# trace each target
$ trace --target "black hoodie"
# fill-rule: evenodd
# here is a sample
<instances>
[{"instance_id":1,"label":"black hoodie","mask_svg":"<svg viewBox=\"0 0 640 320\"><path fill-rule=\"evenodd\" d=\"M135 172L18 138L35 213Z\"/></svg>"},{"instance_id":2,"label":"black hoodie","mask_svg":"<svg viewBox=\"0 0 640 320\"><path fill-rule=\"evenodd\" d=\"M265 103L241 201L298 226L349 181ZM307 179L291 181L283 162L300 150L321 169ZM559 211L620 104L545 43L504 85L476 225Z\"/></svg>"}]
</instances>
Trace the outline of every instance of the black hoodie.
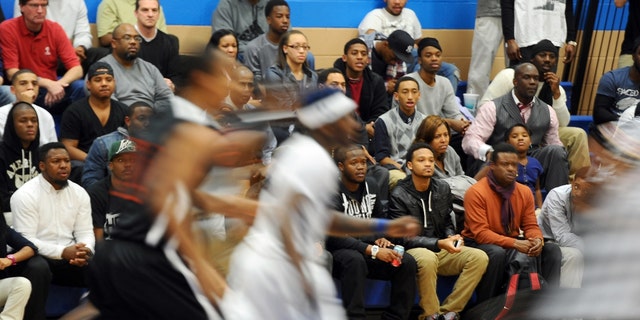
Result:
<instances>
[{"instance_id":1,"label":"black hoodie","mask_svg":"<svg viewBox=\"0 0 640 320\"><path fill-rule=\"evenodd\" d=\"M358 112L363 121L367 123L374 121L381 115L388 111L390 107L388 104L387 93L383 78L366 67L363 72L363 84L361 94L359 101ZM339 57L334 63L334 67L341 70L348 82L348 78L346 74L346 63ZM347 86L347 96L351 98L351 89L348 83Z\"/></svg>"},{"instance_id":2,"label":"black hoodie","mask_svg":"<svg viewBox=\"0 0 640 320\"><path fill-rule=\"evenodd\" d=\"M38 129L34 140L27 149L23 149L22 144L16 133L14 122L13 113L15 105L9 111L5 125L3 140L0 144L0 199L2 202L2 208L3 212L10 212L10 199L13 193L21 186L32 178L39 174L38 167L38 152L40 137L40 130Z\"/></svg>"}]
</instances>

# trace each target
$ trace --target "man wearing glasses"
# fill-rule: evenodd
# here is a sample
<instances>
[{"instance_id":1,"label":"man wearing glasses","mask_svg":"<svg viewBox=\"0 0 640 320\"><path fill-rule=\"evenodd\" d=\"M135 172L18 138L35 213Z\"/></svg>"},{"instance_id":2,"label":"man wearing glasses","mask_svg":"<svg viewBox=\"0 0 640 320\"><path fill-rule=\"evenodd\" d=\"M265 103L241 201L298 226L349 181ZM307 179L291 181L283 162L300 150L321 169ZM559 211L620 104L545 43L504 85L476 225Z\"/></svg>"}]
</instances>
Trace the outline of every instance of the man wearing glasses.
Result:
<instances>
[{"instance_id":1,"label":"man wearing glasses","mask_svg":"<svg viewBox=\"0 0 640 320\"><path fill-rule=\"evenodd\" d=\"M153 64L137 58L142 38L131 24L123 23L116 27L112 34L113 36L111 41L112 53L100 60L109 64L113 68L114 76L118 81L114 94L117 99L124 104L129 105L137 101L143 101L154 107L154 110L158 111L167 110L170 105L170 98L174 96L160 72Z\"/></svg>"},{"instance_id":2,"label":"man wearing glasses","mask_svg":"<svg viewBox=\"0 0 640 320\"><path fill-rule=\"evenodd\" d=\"M20 0L19 5L22 15L6 21L0 25L0 46L7 78L10 79L19 69L28 68L37 74L40 91L35 103L48 109L55 114L60 114L72 102L85 96L83 81L77 81L82 77L83 71L75 51L62 27L58 24L46 19L48 0ZM62 63L66 71L59 79L57 75L58 61Z\"/></svg>"}]
</instances>

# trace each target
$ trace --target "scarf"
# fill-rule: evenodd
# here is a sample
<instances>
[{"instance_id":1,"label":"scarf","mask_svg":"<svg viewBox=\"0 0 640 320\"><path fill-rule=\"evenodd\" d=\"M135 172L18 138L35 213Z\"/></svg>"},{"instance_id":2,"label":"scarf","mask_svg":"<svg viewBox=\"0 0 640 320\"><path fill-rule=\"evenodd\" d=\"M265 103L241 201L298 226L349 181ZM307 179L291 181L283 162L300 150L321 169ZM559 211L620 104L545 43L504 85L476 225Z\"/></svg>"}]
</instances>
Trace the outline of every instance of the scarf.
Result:
<instances>
[{"instance_id":1,"label":"scarf","mask_svg":"<svg viewBox=\"0 0 640 320\"><path fill-rule=\"evenodd\" d=\"M510 199L515 189L515 183L514 183L507 187L503 187L498 184L491 170L489 170L487 174L488 181L489 185L492 190L500 195L502 199L501 214L501 223L506 234L506 235L510 235L515 228L513 224L514 220L514 212L511 204Z\"/></svg>"}]
</instances>

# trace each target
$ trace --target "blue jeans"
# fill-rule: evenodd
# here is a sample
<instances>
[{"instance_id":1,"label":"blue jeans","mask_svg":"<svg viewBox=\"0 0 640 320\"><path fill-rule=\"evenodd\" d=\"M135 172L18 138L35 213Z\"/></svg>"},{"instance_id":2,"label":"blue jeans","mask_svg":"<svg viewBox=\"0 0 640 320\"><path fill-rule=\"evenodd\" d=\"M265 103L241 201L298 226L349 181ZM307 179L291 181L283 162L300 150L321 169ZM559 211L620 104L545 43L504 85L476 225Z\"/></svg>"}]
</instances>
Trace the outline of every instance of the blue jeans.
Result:
<instances>
[{"instance_id":1,"label":"blue jeans","mask_svg":"<svg viewBox=\"0 0 640 320\"><path fill-rule=\"evenodd\" d=\"M51 106L46 106L44 102L45 101L45 97L48 91L44 87L40 87L38 96L35 102L37 105L47 109L50 113L54 114L62 114L68 105L86 96L85 91L85 79L80 79L72 82L69 86L65 88L65 95L63 99L57 103Z\"/></svg>"},{"instance_id":2,"label":"blue jeans","mask_svg":"<svg viewBox=\"0 0 640 320\"><path fill-rule=\"evenodd\" d=\"M10 89L10 85L4 85L0 86L0 106L2 106L13 103L16 99L14 95L11 93Z\"/></svg>"}]
</instances>

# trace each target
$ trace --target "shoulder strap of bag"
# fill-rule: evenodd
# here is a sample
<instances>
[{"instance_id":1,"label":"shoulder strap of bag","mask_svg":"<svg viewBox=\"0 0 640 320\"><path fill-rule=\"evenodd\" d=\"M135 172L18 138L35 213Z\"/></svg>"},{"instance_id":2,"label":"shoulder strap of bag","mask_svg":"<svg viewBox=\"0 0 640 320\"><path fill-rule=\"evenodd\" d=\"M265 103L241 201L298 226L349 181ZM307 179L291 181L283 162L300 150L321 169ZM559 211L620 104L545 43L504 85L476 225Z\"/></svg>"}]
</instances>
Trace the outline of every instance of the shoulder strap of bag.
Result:
<instances>
[{"instance_id":1,"label":"shoulder strap of bag","mask_svg":"<svg viewBox=\"0 0 640 320\"><path fill-rule=\"evenodd\" d=\"M513 306L519 283L519 276L521 275L516 273L511 276L507 290L505 304L503 308L500 313L496 316L495 320L499 320L507 315L509 311ZM538 273L534 272L529 273L531 288L531 290L541 290L541 285Z\"/></svg>"},{"instance_id":2,"label":"shoulder strap of bag","mask_svg":"<svg viewBox=\"0 0 640 320\"><path fill-rule=\"evenodd\" d=\"M506 297L505 304L501 312L497 315L495 319L499 320L506 316L513 305L518 286L518 282L520 274L516 273L511 276L508 287Z\"/></svg>"}]
</instances>

